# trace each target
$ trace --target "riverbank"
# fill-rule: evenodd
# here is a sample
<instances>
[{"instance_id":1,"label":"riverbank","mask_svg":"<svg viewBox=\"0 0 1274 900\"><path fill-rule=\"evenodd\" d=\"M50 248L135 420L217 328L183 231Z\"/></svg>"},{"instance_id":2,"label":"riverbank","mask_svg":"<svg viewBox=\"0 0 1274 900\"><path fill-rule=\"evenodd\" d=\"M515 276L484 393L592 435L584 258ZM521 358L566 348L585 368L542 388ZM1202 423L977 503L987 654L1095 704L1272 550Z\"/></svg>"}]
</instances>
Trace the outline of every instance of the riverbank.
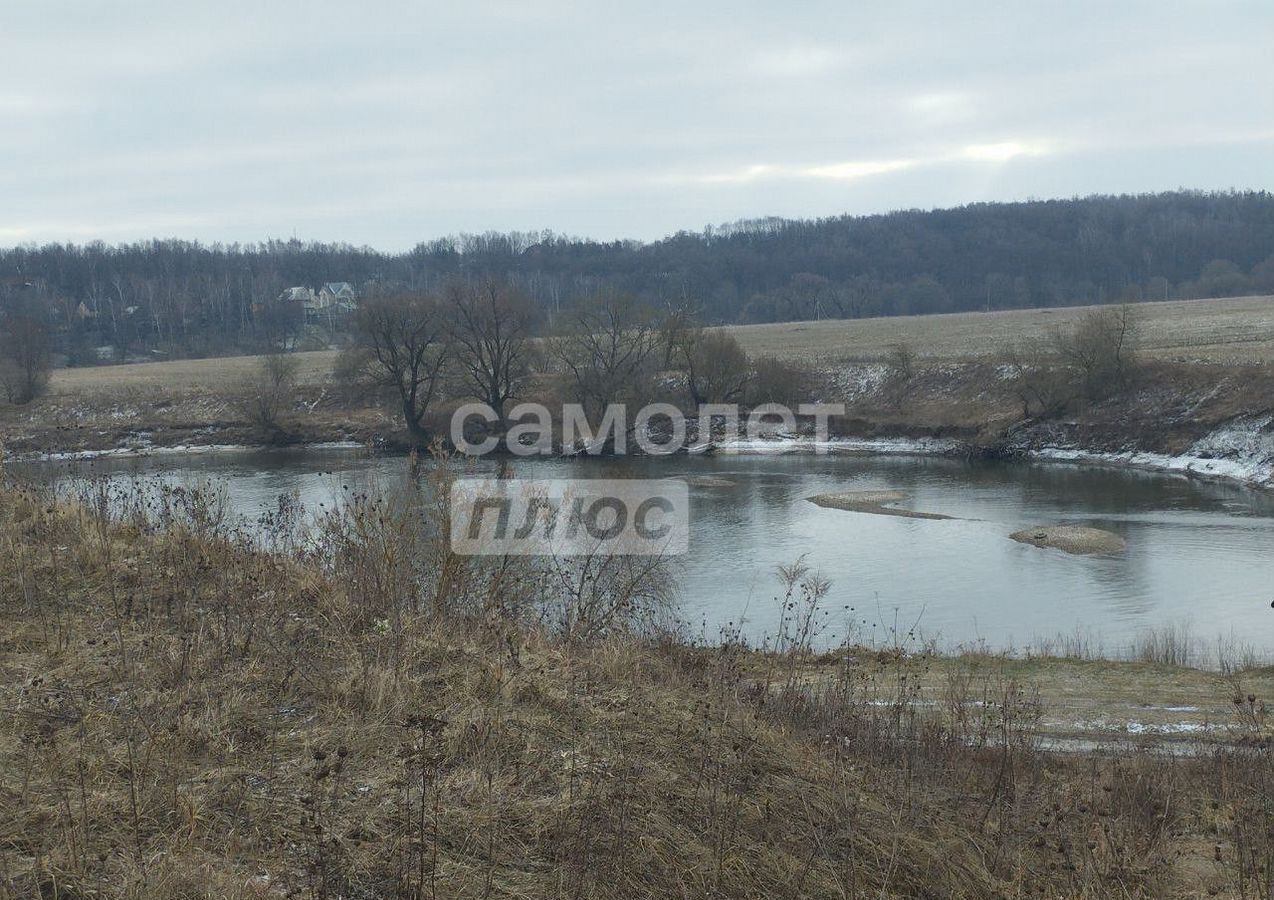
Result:
<instances>
[{"instance_id":1,"label":"riverbank","mask_svg":"<svg viewBox=\"0 0 1274 900\"><path fill-rule=\"evenodd\" d=\"M969 362L922 368L903 385L892 379L886 366L878 363L850 363L825 372L821 393L828 398L844 397L846 417L833 423L837 434L870 441L887 436L900 450L911 440L922 453L937 441L941 452L1000 458L1018 458L1119 466L1242 483L1250 487L1274 488L1274 365L1229 366L1193 363L1159 363L1143 365L1128 388L1101 402L1081 404L1065 413L1049 416L1025 416L1019 387L1020 371L1002 364Z\"/></svg>"},{"instance_id":2,"label":"riverbank","mask_svg":"<svg viewBox=\"0 0 1274 900\"><path fill-rule=\"evenodd\" d=\"M670 635L615 630L590 640L571 640L516 618L518 581L509 581L494 605L468 594L466 569L443 565L452 586L440 605L433 574L415 591L397 569L400 549L374 506L353 530L336 523L305 555L248 547L185 493L163 527L115 523L29 490L0 489L0 695L0 885L11 895L247 898L265 896L596 896L1156 897L1237 896L1249 861L1270 852L1261 799L1274 787L1264 703L1274 686L1271 670L1243 668L1223 675L1155 661L1000 657L976 652L940 658L917 646L761 653L730 644L699 648Z\"/></svg>"},{"instance_id":3,"label":"riverbank","mask_svg":"<svg viewBox=\"0 0 1274 900\"><path fill-rule=\"evenodd\" d=\"M803 435L774 435L761 440L739 440L717 448L734 452L855 452L986 456L1123 466L1241 483L1251 487L1274 487L1274 366L1179 363L1147 364L1127 390L1108 400L1053 417L1024 417L1014 368L988 362L922 364L905 383L898 383L885 364L874 362L824 364L816 374L809 399L845 404L846 415L833 418L828 442L818 445ZM174 378L170 387L151 381L141 386L127 370L141 367L102 367L98 383L79 373L71 389L54 392L26 407L0 407L0 443L7 458L55 458L193 451L219 447L329 445L404 448L402 429L388 407L365 395L349 395L322 367L328 355L310 353L303 380L277 428L267 433L243 419L239 382L229 378L200 387L190 377ZM435 429L445 434L448 422L445 408L433 416Z\"/></svg>"}]
</instances>

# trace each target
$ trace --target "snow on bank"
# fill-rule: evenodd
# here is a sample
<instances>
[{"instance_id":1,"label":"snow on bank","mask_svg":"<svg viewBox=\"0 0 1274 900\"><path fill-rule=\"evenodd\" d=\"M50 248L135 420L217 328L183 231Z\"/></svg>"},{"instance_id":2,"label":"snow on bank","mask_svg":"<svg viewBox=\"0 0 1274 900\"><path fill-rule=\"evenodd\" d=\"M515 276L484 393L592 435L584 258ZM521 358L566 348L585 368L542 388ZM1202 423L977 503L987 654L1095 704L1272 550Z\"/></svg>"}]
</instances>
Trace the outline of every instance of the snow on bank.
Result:
<instances>
[{"instance_id":1,"label":"snow on bank","mask_svg":"<svg viewBox=\"0 0 1274 900\"><path fill-rule=\"evenodd\" d=\"M1274 488L1274 416L1238 418L1218 428L1198 441L1182 454L1174 455L1144 451L1102 452L1073 447L1057 446L1029 449L1026 454L1031 458L1048 461L1118 465L1197 477L1231 480L1252 486ZM713 452L759 454L819 453L865 453L907 455L944 455L958 453L968 448L962 441L942 438L835 438L824 440L786 433L753 438L742 438L689 448L691 453Z\"/></svg>"},{"instance_id":2,"label":"snow on bank","mask_svg":"<svg viewBox=\"0 0 1274 900\"><path fill-rule=\"evenodd\" d=\"M1099 452L1067 447L1047 447L1029 452L1033 458L1055 461L1082 462L1130 466L1158 471L1202 477L1233 480L1256 486L1274 487L1274 431L1270 427L1274 417L1242 417L1218 428L1191 446L1184 454L1172 455L1141 451Z\"/></svg>"},{"instance_id":3,"label":"snow on bank","mask_svg":"<svg viewBox=\"0 0 1274 900\"><path fill-rule=\"evenodd\" d=\"M182 444L170 446L156 446L148 444L135 444L127 446L105 449L37 453L11 457L17 461L38 461L42 462L81 461L109 458L123 458L177 455L199 455L232 452L248 452L271 448L255 445L233 444ZM355 450L363 448L363 444L353 441L330 441L284 447L278 449L325 450Z\"/></svg>"},{"instance_id":4,"label":"snow on bank","mask_svg":"<svg viewBox=\"0 0 1274 900\"><path fill-rule=\"evenodd\" d=\"M1025 451L1030 458L1048 461L1118 465L1197 477L1231 480L1252 486L1274 488L1274 416L1242 417L1223 425L1193 444L1185 453L1174 455L1142 451L1104 452L1065 446L1034 448ZM778 433L757 438L741 438L687 448L692 455L706 452L752 454L831 453L863 453L893 455L955 455L969 449L965 443L954 439L927 437L861 438L840 437L822 440L792 433ZM165 455L192 455L260 450L264 448L238 444L188 444L162 447L144 441L117 448L14 455L6 457L15 461L65 461ZM366 446L356 441L329 441L283 448L309 450L359 450Z\"/></svg>"},{"instance_id":5,"label":"snow on bank","mask_svg":"<svg viewBox=\"0 0 1274 900\"><path fill-rule=\"evenodd\" d=\"M820 440L797 435L784 434L771 437L745 438L713 443L712 448L715 452L728 453L766 453L773 454L796 453L835 453L840 452L912 455L936 455L957 452L964 446L959 441L937 438L837 438ZM691 448L692 453L700 448Z\"/></svg>"}]
</instances>

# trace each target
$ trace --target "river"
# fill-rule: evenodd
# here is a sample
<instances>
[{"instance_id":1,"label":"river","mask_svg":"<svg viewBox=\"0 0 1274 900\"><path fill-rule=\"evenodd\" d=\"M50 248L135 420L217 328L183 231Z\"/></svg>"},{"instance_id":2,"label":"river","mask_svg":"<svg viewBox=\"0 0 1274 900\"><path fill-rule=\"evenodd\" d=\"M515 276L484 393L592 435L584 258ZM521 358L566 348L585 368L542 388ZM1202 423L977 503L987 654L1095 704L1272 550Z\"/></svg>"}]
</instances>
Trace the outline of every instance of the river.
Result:
<instances>
[{"instance_id":1,"label":"river","mask_svg":"<svg viewBox=\"0 0 1274 900\"><path fill-rule=\"evenodd\" d=\"M1274 496L1242 488L1132 470L1054 463L971 462L941 457L837 454L755 454L583 461L525 460L514 462L514 473L527 477L689 477L692 540L688 554L675 560L681 586L680 612L694 634L713 641L724 627L738 627L754 641L772 633L778 616L776 567L801 557L831 581L824 644L852 637L881 644L913 633L938 639L944 647L981 643L991 648L1024 650L1061 635L1078 636L1093 652L1120 653L1146 629L1185 625L1199 642L1220 639L1274 652ZM252 520L285 493L296 493L307 508L342 502L347 486L400 488L409 477L405 460L356 450L229 451L25 464L15 468L27 476L72 481L95 475L223 484L234 510ZM1126 552L1084 558L1016 543L1007 536L1016 529L1059 522L1093 525L1122 535ZM805 499L817 493L850 490L889 490L904 493L903 507L953 516L947 520L925 520L822 508Z\"/></svg>"}]
</instances>

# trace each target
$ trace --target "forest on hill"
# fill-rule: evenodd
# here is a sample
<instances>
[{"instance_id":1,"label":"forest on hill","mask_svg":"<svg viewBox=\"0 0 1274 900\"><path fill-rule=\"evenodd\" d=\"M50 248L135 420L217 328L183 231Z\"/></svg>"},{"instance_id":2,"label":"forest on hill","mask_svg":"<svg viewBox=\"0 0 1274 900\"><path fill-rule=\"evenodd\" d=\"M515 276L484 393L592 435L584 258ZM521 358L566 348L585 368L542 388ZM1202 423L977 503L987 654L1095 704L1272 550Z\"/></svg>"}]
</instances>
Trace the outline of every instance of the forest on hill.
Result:
<instances>
[{"instance_id":1,"label":"forest on hill","mask_svg":"<svg viewBox=\"0 0 1274 900\"><path fill-rule=\"evenodd\" d=\"M1055 306L1274 292L1274 195L1264 192L1178 192L971 205L951 209L805 220L759 219L677 233L662 240L601 242L536 231L461 235L420 243L408 252L390 253L346 244L272 240L256 244L208 244L172 239L123 244L51 244L0 249L0 303L6 316L34 314L45 320L70 364L98 361L105 346L116 359L157 350L171 356L200 356L258 349L271 344L339 342L344 326L338 316L310 317L285 289L348 282L359 297L381 289L433 290L450 279L493 276L509 280L552 321L558 311L604 289L619 289L658 307L693 307L706 322L765 322Z\"/></svg>"}]
</instances>

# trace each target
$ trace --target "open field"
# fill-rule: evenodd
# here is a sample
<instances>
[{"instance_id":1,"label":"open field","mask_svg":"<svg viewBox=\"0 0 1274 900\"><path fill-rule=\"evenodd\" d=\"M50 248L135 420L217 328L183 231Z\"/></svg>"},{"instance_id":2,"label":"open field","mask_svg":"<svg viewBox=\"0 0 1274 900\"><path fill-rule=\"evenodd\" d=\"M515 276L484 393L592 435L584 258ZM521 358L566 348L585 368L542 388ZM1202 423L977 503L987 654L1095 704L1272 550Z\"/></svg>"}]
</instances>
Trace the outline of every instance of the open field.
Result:
<instances>
[{"instance_id":1,"label":"open field","mask_svg":"<svg viewBox=\"0 0 1274 900\"><path fill-rule=\"evenodd\" d=\"M1015 311L736 326L728 327L750 355L771 355L790 360L828 364L881 357L895 343L908 342L924 357L948 362L991 356L1014 342L1048 334L1054 328L1065 327L1083 316L1091 307ZM1274 358L1274 296L1139 304L1137 308L1145 352L1155 358L1200 360L1207 362L1257 362ZM227 386L253 369L257 357L246 356L57 370L52 381L53 394L85 394L107 389L158 388L177 394ZM316 383L327 377L337 356L335 351L296 353L302 382Z\"/></svg>"},{"instance_id":2,"label":"open field","mask_svg":"<svg viewBox=\"0 0 1274 900\"><path fill-rule=\"evenodd\" d=\"M259 356L239 356L233 357L181 360L61 369L54 371L51 382L51 394L80 395L112 390L143 389L161 389L166 392L183 393L222 389L233 384L255 370ZM334 351L316 351L292 354L298 364L298 380L307 383L318 383L329 375L338 354Z\"/></svg>"},{"instance_id":3,"label":"open field","mask_svg":"<svg viewBox=\"0 0 1274 900\"><path fill-rule=\"evenodd\" d=\"M956 361L993 356L1015 342L1048 335L1053 329L1069 327L1093 307L1074 307L975 313L736 326L730 329L750 356L765 354L787 359L828 364L882 357L893 343L907 342L923 357L946 361ZM1274 296L1136 304L1143 351L1154 358L1195 360L1222 363L1257 362L1274 358Z\"/></svg>"}]
</instances>

